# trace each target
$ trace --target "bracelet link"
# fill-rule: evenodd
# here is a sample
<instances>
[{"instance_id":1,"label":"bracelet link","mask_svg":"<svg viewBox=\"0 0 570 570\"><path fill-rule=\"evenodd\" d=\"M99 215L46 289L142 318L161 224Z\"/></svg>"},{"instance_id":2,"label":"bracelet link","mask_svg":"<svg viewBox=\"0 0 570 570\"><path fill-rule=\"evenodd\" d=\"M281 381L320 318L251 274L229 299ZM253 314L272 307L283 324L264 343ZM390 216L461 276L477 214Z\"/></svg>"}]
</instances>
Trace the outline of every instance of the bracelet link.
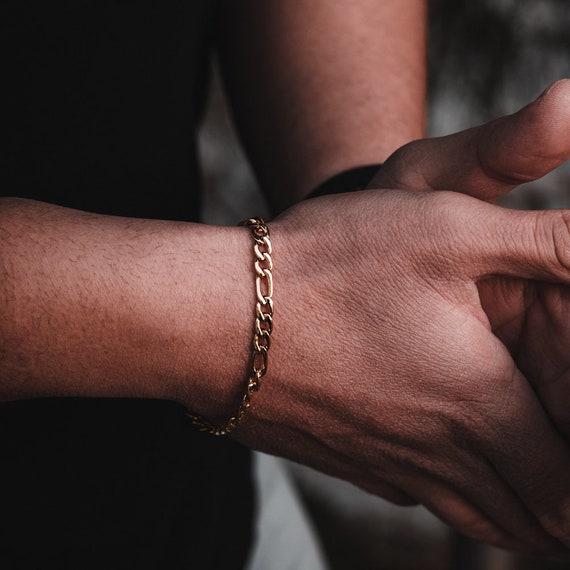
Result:
<instances>
[{"instance_id":1,"label":"bracelet link","mask_svg":"<svg viewBox=\"0 0 570 570\"><path fill-rule=\"evenodd\" d=\"M236 414L229 419L225 424L215 425L206 419L187 411L187 415L195 426L201 430L214 435L226 435L234 431L251 405L251 395L259 390L261 378L266 374L268 366L268 354L270 347L270 336L273 330L273 315L274 311L273 294L273 275L272 248L269 235L269 228L261 218L251 218L239 224L250 228L255 242L254 249L255 260L254 267L256 278L256 291L255 320L252 352L248 376L247 388Z\"/></svg>"}]
</instances>

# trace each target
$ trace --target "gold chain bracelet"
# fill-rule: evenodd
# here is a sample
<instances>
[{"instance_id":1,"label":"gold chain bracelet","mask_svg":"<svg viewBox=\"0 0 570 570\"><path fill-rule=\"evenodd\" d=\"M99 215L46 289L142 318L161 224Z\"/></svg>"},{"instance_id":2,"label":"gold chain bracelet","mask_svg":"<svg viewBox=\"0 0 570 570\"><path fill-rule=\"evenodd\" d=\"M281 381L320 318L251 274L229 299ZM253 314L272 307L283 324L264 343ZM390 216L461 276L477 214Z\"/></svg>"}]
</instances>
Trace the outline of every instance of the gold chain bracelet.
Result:
<instances>
[{"instance_id":1,"label":"gold chain bracelet","mask_svg":"<svg viewBox=\"0 0 570 570\"><path fill-rule=\"evenodd\" d=\"M250 228L255 242L254 251L255 256L256 290L257 300L255 310L256 315L253 339L253 347L248 377L247 388L236 414L229 419L225 424L216 425L201 417L187 412L188 418L202 431L208 432L214 435L225 435L231 433L243 418L251 403L252 394L259 390L261 378L266 374L268 363L268 354L270 346L270 338L273 328L273 315L274 311L273 296L273 281L272 272L273 268L271 243L269 237L269 228L261 218L251 218L239 224Z\"/></svg>"}]
</instances>

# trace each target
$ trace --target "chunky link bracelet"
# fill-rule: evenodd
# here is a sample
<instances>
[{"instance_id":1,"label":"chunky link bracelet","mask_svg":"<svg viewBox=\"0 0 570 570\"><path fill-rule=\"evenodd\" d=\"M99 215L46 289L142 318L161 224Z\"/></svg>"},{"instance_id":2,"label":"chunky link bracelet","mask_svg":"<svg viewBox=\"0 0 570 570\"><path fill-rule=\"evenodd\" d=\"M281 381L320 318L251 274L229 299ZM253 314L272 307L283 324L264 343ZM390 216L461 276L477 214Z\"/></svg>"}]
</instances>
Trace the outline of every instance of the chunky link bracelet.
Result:
<instances>
[{"instance_id":1,"label":"chunky link bracelet","mask_svg":"<svg viewBox=\"0 0 570 570\"><path fill-rule=\"evenodd\" d=\"M251 218L240 223L241 226L246 226L250 228L255 242L254 248L255 260L254 266L256 275L256 292L257 300L255 310L256 315L253 342L252 355L248 375L248 380L246 392L243 397L237 413L224 424L216 425L201 417L187 412L188 418L202 431L208 432L214 435L226 435L232 432L243 418L247 410L250 406L253 393L259 390L261 378L266 374L268 363L268 354L270 346L270 338L273 328L273 319L274 307L273 303L272 250L269 234L269 228L261 218Z\"/></svg>"}]
</instances>

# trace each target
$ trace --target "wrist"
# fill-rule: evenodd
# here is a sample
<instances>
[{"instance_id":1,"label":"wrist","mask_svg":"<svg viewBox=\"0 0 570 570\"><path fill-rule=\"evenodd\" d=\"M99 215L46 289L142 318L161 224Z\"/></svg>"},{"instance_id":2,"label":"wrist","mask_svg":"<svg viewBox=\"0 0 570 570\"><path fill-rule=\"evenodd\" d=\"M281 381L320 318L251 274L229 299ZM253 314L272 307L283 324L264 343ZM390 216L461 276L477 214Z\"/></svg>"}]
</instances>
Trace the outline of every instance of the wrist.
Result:
<instances>
[{"instance_id":1,"label":"wrist","mask_svg":"<svg viewBox=\"0 0 570 570\"><path fill-rule=\"evenodd\" d=\"M181 273L175 278L171 312L176 318L172 343L164 343L168 347L167 354L163 354L158 369L167 372L161 375L165 392L158 397L179 401L189 410L214 422L223 421L234 413L245 385L250 353L255 286L251 260L251 238L245 228L201 226L196 227L200 235L188 232L187 255L193 259L192 263L181 260L179 266Z\"/></svg>"},{"instance_id":2,"label":"wrist","mask_svg":"<svg viewBox=\"0 0 570 570\"><path fill-rule=\"evenodd\" d=\"M311 407L303 398L312 394L318 398L323 392L315 380L315 371L311 369L318 361L311 347L315 340L314 331L311 327L321 316L312 314L311 309L319 303L313 305L310 276L311 242L310 232L301 227L279 219L271 224L271 237L275 261L273 272L275 285L274 297L276 309L275 322L271 338L271 351L269 356L267 373L263 378L261 388L254 396L246 417L235 434L236 438L250 446L266 451L294 457L287 449L295 447L294 439L284 447L278 434L310 425L312 416Z\"/></svg>"},{"instance_id":3,"label":"wrist","mask_svg":"<svg viewBox=\"0 0 570 570\"><path fill-rule=\"evenodd\" d=\"M246 415L251 403L252 396L261 388L261 380L267 371L271 336L273 329L274 304L273 297L273 272L272 249L269 228L261 218L250 218L239 225L250 228L254 244L253 250L254 254L255 286L256 295L254 329L250 363L248 368L246 386L236 412L226 420L213 422L188 410L187 414L192 422L202 431L206 431L213 435L226 435L234 431Z\"/></svg>"}]
</instances>

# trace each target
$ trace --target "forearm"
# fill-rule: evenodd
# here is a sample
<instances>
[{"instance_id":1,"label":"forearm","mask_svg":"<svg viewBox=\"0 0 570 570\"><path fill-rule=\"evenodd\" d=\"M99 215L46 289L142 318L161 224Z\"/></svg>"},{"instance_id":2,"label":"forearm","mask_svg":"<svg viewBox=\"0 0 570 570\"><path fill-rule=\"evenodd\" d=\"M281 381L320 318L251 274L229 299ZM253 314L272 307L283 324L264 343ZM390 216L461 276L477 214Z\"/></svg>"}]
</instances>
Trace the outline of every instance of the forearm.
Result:
<instances>
[{"instance_id":1,"label":"forearm","mask_svg":"<svg viewBox=\"0 0 570 570\"><path fill-rule=\"evenodd\" d=\"M1 199L0 206L0 368L1 372L0 393L2 400L43 396L118 396L164 398L195 406L193 411L213 417L233 413L232 393L240 394L248 359L252 316L252 274L249 236L243 229L214 227L194 224L102 216L19 199Z\"/></svg>"},{"instance_id":2,"label":"forearm","mask_svg":"<svg viewBox=\"0 0 570 570\"><path fill-rule=\"evenodd\" d=\"M240 130L262 186L277 210L303 197L322 181L341 171L357 166L382 162L400 145L422 136L424 127L425 71L425 0L402 0L342 2L305 0L261 2L251 1L242 2L222 2L220 39L222 67Z\"/></svg>"}]
</instances>

